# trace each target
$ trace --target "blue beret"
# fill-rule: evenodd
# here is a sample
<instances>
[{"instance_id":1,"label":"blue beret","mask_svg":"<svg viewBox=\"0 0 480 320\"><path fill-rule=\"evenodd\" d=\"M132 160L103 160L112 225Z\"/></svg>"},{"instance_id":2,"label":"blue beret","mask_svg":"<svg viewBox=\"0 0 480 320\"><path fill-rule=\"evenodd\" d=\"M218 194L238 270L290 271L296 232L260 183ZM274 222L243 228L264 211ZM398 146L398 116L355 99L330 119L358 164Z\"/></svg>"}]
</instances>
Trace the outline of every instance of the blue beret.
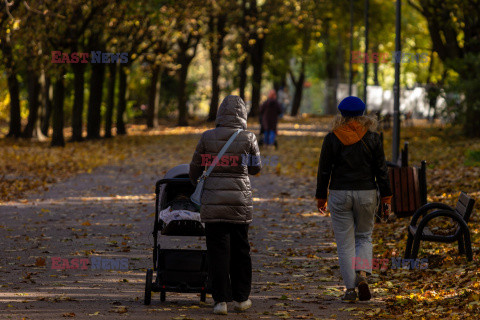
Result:
<instances>
[{"instance_id":1,"label":"blue beret","mask_svg":"<svg viewBox=\"0 0 480 320\"><path fill-rule=\"evenodd\" d=\"M350 96L343 99L338 106L338 108L343 116L346 117L354 117L363 115L364 112L366 107L364 102L360 99L354 96Z\"/></svg>"}]
</instances>

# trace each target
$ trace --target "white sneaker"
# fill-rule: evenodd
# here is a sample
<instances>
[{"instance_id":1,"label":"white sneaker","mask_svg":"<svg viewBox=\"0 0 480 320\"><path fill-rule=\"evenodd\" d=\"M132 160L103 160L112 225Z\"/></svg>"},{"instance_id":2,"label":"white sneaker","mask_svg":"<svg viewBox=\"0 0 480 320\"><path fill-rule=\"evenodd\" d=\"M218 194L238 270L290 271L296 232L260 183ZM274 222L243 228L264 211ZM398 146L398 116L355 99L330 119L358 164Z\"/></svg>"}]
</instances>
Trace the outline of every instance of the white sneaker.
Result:
<instances>
[{"instance_id":1,"label":"white sneaker","mask_svg":"<svg viewBox=\"0 0 480 320\"><path fill-rule=\"evenodd\" d=\"M245 300L247 301L239 302L235 302L234 310L238 311L239 312L243 312L250 308L252 305L252 301L249 299Z\"/></svg>"},{"instance_id":2,"label":"white sneaker","mask_svg":"<svg viewBox=\"0 0 480 320\"><path fill-rule=\"evenodd\" d=\"M223 315L227 315L227 303L225 302L219 302L215 303L213 312L214 314Z\"/></svg>"}]
</instances>

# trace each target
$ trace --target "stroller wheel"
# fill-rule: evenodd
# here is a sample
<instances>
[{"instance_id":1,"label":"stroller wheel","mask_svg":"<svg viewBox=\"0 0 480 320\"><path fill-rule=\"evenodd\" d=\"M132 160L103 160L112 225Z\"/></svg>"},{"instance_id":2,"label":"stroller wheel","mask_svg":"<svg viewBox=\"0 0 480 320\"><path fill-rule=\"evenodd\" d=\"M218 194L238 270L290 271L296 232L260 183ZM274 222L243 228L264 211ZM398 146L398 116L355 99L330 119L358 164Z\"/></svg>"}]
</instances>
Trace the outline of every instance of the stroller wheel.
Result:
<instances>
[{"instance_id":1,"label":"stroller wheel","mask_svg":"<svg viewBox=\"0 0 480 320\"><path fill-rule=\"evenodd\" d=\"M200 297L200 301L202 302L206 302L206 292L204 289L201 293Z\"/></svg>"},{"instance_id":2,"label":"stroller wheel","mask_svg":"<svg viewBox=\"0 0 480 320\"><path fill-rule=\"evenodd\" d=\"M162 290L160 293L160 298L161 302L165 302L166 298L166 292Z\"/></svg>"},{"instance_id":3,"label":"stroller wheel","mask_svg":"<svg viewBox=\"0 0 480 320\"><path fill-rule=\"evenodd\" d=\"M144 302L145 305L150 305L151 301L152 282L153 278L153 271L152 269L148 269L146 275L145 293Z\"/></svg>"}]
</instances>

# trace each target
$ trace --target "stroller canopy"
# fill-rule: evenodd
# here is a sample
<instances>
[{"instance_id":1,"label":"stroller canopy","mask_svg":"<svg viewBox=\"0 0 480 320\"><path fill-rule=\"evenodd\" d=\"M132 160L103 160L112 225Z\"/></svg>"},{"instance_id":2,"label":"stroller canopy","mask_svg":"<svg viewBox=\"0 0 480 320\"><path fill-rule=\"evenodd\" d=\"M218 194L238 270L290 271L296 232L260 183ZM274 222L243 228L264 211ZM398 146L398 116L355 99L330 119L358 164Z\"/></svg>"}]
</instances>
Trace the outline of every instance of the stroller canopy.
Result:
<instances>
[{"instance_id":1,"label":"stroller canopy","mask_svg":"<svg viewBox=\"0 0 480 320\"><path fill-rule=\"evenodd\" d=\"M164 179L166 179L175 178L180 176L184 176L188 177L189 171L189 164L181 164L171 169L165 174Z\"/></svg>"}]
</instances>

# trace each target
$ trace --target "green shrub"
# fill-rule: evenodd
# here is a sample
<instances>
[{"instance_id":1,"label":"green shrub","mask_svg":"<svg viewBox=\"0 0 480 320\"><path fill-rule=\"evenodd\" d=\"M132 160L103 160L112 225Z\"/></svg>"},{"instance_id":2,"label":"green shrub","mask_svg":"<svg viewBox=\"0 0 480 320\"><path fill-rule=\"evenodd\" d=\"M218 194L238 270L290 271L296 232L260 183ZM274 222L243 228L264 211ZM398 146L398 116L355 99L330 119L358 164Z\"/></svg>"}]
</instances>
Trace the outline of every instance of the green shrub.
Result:
<instances>
[{"instance_id":1,"label":"green shrub","mask_svg":"<svg viewBox=\"0 0 480 320\"><path fill-rule=\"evenodd\" d=\"M480 166L480 150L467 150L466 152L465 165L468 166Z\"/></svg>"}]
</instances>

